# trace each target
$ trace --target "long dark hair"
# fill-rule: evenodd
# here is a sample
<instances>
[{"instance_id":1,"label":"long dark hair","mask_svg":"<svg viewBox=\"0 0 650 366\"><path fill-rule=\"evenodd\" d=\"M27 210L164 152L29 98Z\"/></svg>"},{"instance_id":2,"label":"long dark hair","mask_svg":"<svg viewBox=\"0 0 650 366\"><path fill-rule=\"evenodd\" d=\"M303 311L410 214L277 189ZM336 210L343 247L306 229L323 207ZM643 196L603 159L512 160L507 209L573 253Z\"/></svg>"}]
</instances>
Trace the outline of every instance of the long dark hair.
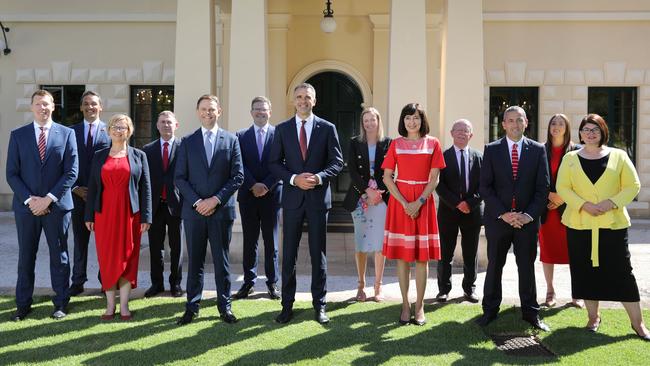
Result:
<instances>
[{"instance_id":1,"label":"long dark hair","mask_svg":"<svg viewBox=\"0 0 650 366\"><path fill-rule=\"evenodd\" d=\"M569 120L567 116L563 114L559 113L553 115L550 119L548 123L547 132L547 139L545 144L549 154L548 158L550 159L550 155L552 154L552 140L553 138L550 130L552 121L556 118L562 119L566 126L565 131L563 138L562 152L562 156L568 152L574 145L571 140L571 129Z\"/></svg>"}]
</instances>

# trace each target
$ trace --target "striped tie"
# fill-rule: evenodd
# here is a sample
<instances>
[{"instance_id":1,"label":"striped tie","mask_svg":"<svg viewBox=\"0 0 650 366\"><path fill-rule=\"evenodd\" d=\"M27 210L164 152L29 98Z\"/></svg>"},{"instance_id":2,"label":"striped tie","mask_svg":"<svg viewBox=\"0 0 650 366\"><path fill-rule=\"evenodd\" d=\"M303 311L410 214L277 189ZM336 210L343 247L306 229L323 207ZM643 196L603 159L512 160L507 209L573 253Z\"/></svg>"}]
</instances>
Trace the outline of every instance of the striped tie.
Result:
<instances>
[{"instance_id":1,"label":"striped tie","mask_svg":"<svg viewBox=\"0 0 650 366\"><path fill-rule=\"evenodd\" d=\"M39 155L42 163L44 161L46 149L45 128L46 127L39 127L41 131L39 135L38 141L38 145Z\"/></svg>"},{"instance_id":2,"label":"striped tie","mask_svg":"<svg viewBox=\"0 0 650 366\"><path fill-rule=\"evenodd\" d=\"M511 154L512 170L513 174L513 181L516 181L517 177L518 169L518 159L517 144L513 144L513 146ZM514 195L513 195L511 207L514 211L516 208L516 204Z\"/></svg>"}]
</instances>

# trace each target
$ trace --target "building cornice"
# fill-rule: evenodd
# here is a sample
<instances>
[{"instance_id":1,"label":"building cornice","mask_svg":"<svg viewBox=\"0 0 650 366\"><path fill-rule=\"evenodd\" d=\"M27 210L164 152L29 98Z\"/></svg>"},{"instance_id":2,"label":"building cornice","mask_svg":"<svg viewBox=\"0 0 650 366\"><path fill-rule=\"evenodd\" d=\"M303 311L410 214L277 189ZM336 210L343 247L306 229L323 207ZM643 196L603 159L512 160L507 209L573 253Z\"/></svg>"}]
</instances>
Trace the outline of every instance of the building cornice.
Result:
<instances>
[{"instance_id":1,"label":"building cornice","mask_svg":"<svg viewBox=\"0 0 650 366\"><path fill-rule=\"evenodd\" d=\"M176 13L86 13L88 14L78 13L43 14L35 13L9 13L2 15L2 21L6 23L29 22L70 22L74 23L79 22L172 22L176 22Z\"/></svg>"},{"instance_id":2,"label":"building cornice","mask_svg":"<svg viewBox=\"0 0 650 366\"><path fill-rule=\"evenodd\" d=\"M650 21L650 12L485 12L483 15L484 22L504 22L527 21Z\"/></svg>"}]
</instances>

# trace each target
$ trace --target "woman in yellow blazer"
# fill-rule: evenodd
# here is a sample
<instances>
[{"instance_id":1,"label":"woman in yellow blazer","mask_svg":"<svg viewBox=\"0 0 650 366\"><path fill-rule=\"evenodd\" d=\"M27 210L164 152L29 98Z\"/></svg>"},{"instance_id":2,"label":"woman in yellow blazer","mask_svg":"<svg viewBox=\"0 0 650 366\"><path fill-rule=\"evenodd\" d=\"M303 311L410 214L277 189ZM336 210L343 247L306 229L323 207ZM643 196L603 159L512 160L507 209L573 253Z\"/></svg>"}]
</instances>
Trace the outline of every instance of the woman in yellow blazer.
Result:
<instances>
[{"instance_id":1,"label":"woman in yellow blazer","mask_svg":"<svg viewBox=\"0 0 650 366\"><path fill-rule=\"evenodd\" d=\"M641 312L639 290L631 268L627 229L631 224L626 207L640 191L640 181L633 165L625 151L608 147L609 130L603 118L596 114L589 114L582 120L579 128L580 142L584 144L582 149L570 152L565 155L559 169L556 186L557 192L567 205L562 217L562 222L567 228L567 236L571 277L572 298L584 298L589 317L586 329L593 332L597 331L601 321L599 310L599 300L614 301L621 301L627 312L633 329L640 338L650 342L650 333L644 324Z\"/></svg>"}]
</instances>

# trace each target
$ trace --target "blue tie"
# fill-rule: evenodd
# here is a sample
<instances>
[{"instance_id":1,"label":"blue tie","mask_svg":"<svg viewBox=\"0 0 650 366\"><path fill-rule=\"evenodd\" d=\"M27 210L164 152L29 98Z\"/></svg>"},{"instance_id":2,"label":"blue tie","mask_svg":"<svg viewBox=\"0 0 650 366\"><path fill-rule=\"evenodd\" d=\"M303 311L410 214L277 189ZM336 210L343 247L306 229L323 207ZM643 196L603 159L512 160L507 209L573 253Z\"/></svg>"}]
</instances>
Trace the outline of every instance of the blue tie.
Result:
<instances>
[{"instance_id":1,"label":"blue tie","mask_svg":"<svg viewBox=\"0 0 650 366\"><path fill-rule=\"evenodd\" d=\"M211 131L207 131L205 135L205 151L208 164L208 168L210 166L213 154L213 145L211 141L212 132Z\"/></svg>"}]
</instances>

